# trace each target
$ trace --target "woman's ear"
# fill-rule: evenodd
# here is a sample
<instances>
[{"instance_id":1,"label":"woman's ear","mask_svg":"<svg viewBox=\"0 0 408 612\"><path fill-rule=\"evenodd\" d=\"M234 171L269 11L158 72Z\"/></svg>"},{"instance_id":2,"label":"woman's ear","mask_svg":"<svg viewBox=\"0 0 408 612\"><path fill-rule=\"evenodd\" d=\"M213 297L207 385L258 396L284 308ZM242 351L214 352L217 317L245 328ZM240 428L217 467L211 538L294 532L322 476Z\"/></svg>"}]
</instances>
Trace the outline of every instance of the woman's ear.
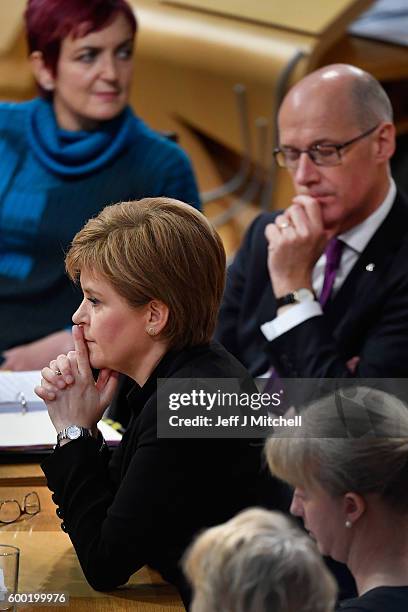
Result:
<instances>
[{"instance_id":1,"label":"woman's ear","mask_svg":"<svg viewBox=\"0 0 408 612\"><path fill-rule=\"evenodd\" d=\"M147 323L146 327L150 330L148 333L153 336L161 333L165 327L168 321L169 314L169 310L168 306L159 300L153 300L148 304L147 315Z\"/></svg>"},{"instance_id":2,"label":"woman's ear","mask_svg":"<svg viewBox=\"0 0 408 612\"><path fill-rule=\"evenodd\" d=\"M40 87L45 90L51 92L54 90L55 85L55 81L54 76L50 68L46 66L43 56L42 52L36 51L30 54L30 60L33 72L36 80Z\"/></svg>"},{"instance_id":3,"label":"woman's ear","mask_svg":"<svg viewBox=\"0 0 408 612\"><path fill-rule=\"evenodd\" d=\"M344 495L343 500L343 507L345 518L346 526L350 527L357 522L359 518L363 515L366 509L366 502L362 496L353 492L349 492Z\"/></svg>"}]
</instances>

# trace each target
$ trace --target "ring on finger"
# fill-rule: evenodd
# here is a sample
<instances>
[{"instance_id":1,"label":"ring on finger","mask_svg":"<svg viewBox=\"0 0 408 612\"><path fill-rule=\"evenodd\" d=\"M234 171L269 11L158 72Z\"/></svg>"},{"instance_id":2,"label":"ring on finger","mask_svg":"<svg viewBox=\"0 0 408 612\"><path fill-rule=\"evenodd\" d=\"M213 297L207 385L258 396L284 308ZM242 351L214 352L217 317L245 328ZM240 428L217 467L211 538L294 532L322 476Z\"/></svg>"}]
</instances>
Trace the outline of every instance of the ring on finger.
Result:
<instances>
[{"instance_id":1,"label":"ring on finger","mask_svg":"<svg viewBox=\"0 0 408 612\"><path fill-rule=\"evenodd\" d=\"M288 221L283 220L285 221L281 221L278 225L278 228L281 229L286 229L292 226L291 225Z\"/></svg>"},{"instance_id":2,"label":"ring on finger","mask_svg":"<svg viewBox=\"0 0 408 612\"><path fill-rule=\"evenodd\" d=\"M61 373L60 368L59 370L58 368L54 370L54 372L57 376L61 376L62 375L62 371Z\"/></svg>"}]
</instances>

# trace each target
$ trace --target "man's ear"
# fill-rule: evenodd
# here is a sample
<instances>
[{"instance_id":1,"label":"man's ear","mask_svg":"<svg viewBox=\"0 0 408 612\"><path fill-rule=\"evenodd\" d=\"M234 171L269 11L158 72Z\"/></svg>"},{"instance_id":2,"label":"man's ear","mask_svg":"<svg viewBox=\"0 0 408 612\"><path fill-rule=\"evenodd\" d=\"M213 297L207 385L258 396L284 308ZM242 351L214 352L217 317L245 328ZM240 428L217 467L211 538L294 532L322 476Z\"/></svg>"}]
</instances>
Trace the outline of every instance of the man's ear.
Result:
<instances>
[{"instance_id":1,"label":"man's ear","mask_svg":"<svg viewBox=\"0 0 408 612\"><path fill-rule=\"evenodd\" d=\"M169 310L168 306L159 300L153 300L148 304L148 308L147 315L148 319L147 324L156 331L153 335L158 335L165 327L167 323L169 315Z\"/></svg>"},{"instance_id":2,"label":"man's ear","mask_svg":"<svg viewBox=\"0 0 408 612\"><path fill-rule=\"evenodd\" d=\"M40 87L46 91L51 92L54 90L55 84L55 79L53 74L50 68L46 66L43 56L42 52L36 51L31 53L29 58L35 78Z\"/></svg>"},{"instance_id":3,"label":"man's ear","mask_svg":"<svg viewBox=\"0 0 408 612\"><path fill-rule=\"evenodd\" d=\"M375 156L378 162L382 163L387 162L391 158L395 151L396 145L396 133L394 124L389 122L385 122L378 128L378 133L375 140Z\"/></svg>"}]
</instances>

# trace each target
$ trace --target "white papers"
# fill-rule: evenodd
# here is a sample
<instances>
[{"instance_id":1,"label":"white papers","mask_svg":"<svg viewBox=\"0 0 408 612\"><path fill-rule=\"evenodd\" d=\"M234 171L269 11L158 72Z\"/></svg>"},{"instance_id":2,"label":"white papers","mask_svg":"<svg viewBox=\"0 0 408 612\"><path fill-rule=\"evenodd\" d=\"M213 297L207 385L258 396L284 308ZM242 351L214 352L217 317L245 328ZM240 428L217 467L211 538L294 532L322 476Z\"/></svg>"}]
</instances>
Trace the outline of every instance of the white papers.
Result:
<instances>
[{"instance_id":1,"label":"white papers","mask_svg":"<svg viewBox=\"0 0 408 612\"><path fill-rule=\"evenodd\" d=\"M0 372L0 449L7 450L15 449L26 450L44 448L52 448L56 443L56 432L49 417L46 405L34 392L34 387L40 383L41 374L38 370L34 372ZM119 443L122 435L101 420L98 426L107 443L114 445Z\"/></svg>"},{"instance_id":2,"label":"white papers","mask_svg":"<svg viewBox=\"0 0 408 612\"><path fill-rule=\"evenodd\" d=\"M34 393L34 387L40 384L41 380L41 375L40 371L12 372L5 371L0 373L0 405L12 405L21 407L23 398L29 405L42 403L42 400Z\"/></svg>"}]
</instances>

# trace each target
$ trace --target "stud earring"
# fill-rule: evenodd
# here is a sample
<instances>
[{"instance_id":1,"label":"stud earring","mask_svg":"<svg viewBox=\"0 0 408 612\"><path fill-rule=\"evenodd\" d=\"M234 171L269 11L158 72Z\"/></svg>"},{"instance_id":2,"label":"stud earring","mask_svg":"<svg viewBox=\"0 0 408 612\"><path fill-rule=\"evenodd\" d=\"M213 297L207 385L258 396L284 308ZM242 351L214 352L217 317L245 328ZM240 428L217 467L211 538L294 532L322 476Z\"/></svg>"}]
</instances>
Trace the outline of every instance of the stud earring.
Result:
<instances>
[{"instance_id":1,"label":"stud earring","mask_svg":"<svg viewBox=\"0 0 408 612\"><path fill-rule=\"evenodd\" d=\"M54 88L54 86L52 82L48 81L42 85L45 90L48 91L52 91Z\"/></svg>"},{"instance_id":2,"label":"stud earring","mask_svg":"<svg viewBox=\"0 0 408 612\"><path fill-rule=\"evenodd\" d=\"M155 336L157 334L157 330L153 327L147 327L146 330L147 334L151 336Z\"/></svg>"},{"instance_id":3,"label":"stud earring","mask_svg":"<svg viewBox=\"0 0 408 612\"><path fill-rule=\"evenodd\" d=\"M345 525L346 528L350 529L352 526L352 522L350 520L346 520Z\"/></svg>"}]
</instances>

